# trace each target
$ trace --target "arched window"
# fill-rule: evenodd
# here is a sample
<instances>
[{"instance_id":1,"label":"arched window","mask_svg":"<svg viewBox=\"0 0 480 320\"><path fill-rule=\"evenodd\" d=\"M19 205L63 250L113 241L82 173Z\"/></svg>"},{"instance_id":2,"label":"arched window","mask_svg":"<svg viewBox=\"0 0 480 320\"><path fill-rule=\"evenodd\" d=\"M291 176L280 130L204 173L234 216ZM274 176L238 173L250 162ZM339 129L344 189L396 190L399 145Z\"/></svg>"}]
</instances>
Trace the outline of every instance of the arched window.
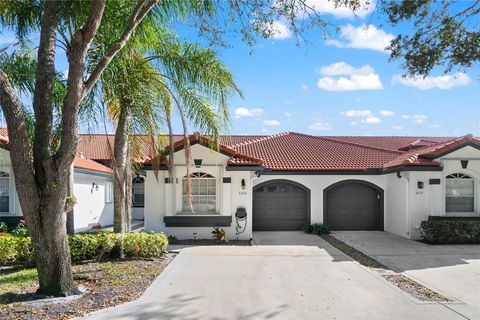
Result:
<instances>
[{"instance_id":1,"label":"arched window","mask_svg":"<svg viewBox=\"0 0 480 320\"><path fill-rule=\"evenodd\" d=\"M458 173L447 175L446 180L446 212L474 212L474 204L475 192L474 179L470 176L466 174Z\"/></svg>"},{"instance_id":2,"label":"arched window","mask_svg":"<svg viewBox=\"0 0 480 320\"><path fill-rule=\"evenodd\" d=\"M133 207L138 207L143 208L144 206L144 202L145 198L144 193L145 187L144 178L139 176L137 176L133 179L132 188L133 186L132 199L132 203Z\"/></svg>"},{"instance_id":3,"label":"arched window","mask_svg":"<svg viewBox=\"0 0 480 320\"><path fill-rule=\"evenodd\" d=\"M209 174L200 172L195 173L191 174L191 183L192 205L195 213L214 213L216 209L216 181L214 177ZM182 186L183 211L190 211L188 203L188 198L186 190L186 178L184 176Z\"/></svg>"},{"instance_id":4,"label":"arched window","mask_svg":"<svg viewBox=\"0 0 480 320\"><path fill-rule=\"evenodd\" d=\"M5 172L1 171L0 172L0 213L9 213L9 194L10 196L9 187L9 174Z\"/></svg>"}]
</instances>

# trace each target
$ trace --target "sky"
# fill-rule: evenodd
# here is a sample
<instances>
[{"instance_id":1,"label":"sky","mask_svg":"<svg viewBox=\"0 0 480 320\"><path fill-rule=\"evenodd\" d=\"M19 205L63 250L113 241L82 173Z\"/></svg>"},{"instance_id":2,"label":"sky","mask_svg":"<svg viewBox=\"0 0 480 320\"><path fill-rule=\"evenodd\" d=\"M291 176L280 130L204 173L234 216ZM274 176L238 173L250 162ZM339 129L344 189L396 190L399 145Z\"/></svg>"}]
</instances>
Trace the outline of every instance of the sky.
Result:
<instances>
[{"instance_id":1,"label":"sky","mask_svg":"<svg viewBox=\"0 0 480 320\"><path fill-rule=\"evenodd\" d=\"M225 35L228 48L214 47L221 59L234 74L236 82L244 94L244 99L234 95L230 101L231 118L230 134L273 134L286 131L292 131L315 135L410 135L433 136L457 136L469 133L480 135L480 106L479 69L471 69L464 73L456 71L450 74L443 74L443 69L436 69L424 80L402 79L401 61L389 62L388 52L384 49L395 35L409 30L407 25L396 29L383 22L377 13L372 17L372 7L355 15L347 9L335 9L323 1L317 1L320 12L341 28L339 33L332 32L326 40L318 29L309 30L304 33L307 43L298 42L294 35L282 21L276 22L274 38L258 40L253 47L247 46L238 35ZM191 41L206 42L197 36L197 32L186 27L179 27L178 33ZM0 46L11 41L13 35L7 30L0 30ZM67 69L66 59L59 54L57 65L58 70ZM181 133L181 125L177 120L173 128Z\"/></svg>"}]
</instances>

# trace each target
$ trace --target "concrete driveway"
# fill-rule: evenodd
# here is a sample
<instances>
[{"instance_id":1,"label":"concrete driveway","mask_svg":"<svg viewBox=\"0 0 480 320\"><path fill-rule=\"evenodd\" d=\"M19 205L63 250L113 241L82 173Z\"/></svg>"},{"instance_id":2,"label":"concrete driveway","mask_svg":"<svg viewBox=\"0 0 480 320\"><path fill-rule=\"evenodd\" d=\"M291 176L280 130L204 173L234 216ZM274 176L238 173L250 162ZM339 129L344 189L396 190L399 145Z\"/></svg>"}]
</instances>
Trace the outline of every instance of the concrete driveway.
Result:
<instances>
[{"instance_id":1,"label":"concrete driveway","mask_svg":"<svg viewBox=\"0 0 480 320\"><path fill-rule=\"evenodd\" d=\"M390 267L395 271L401 272L435 290L459 300L464 303L450 305L450 307L470 319L480 319L480 245L429 245L403 238L386 232L350 231L337 231L332 233L337 239L341 240Z\"/></svg>"},{"instance_id":2,"label":"concrete driveway","mask_svg":"<svg viewBox=\"0 0 480 320\"><path fill-rule=\"evenodd\" d=\"M395 287L389 284L376 273L352 261L318 237L297 232L254 233L256 245L251 247L237 246L192 247L184 249L154 282L140 300L92 314L87 319L465 319L447 306L436 303L418 303Z\"/></svg>"}]
</instances>

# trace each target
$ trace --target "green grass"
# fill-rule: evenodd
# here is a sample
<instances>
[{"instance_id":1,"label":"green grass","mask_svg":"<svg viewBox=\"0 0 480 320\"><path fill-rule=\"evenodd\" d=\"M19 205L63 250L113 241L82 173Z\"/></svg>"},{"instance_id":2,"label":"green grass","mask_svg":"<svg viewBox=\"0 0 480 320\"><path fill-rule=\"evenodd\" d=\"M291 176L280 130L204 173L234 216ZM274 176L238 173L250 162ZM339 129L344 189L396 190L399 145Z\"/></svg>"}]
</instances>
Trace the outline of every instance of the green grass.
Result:
<instances>
[{"instance_id":1,"label":"green grass","mask_svg":"<svg viewBox=\"0 0 480 320\"><path fill-rule=\"evenodd\" d=\"M24 290L24 289L37 283L37 272L35 268L31 269L25 269L9 272L11 271L0 273L0 304L4 304L4 299L6 295L12 293L16 293Z\"/></svg>"}]
</instances>

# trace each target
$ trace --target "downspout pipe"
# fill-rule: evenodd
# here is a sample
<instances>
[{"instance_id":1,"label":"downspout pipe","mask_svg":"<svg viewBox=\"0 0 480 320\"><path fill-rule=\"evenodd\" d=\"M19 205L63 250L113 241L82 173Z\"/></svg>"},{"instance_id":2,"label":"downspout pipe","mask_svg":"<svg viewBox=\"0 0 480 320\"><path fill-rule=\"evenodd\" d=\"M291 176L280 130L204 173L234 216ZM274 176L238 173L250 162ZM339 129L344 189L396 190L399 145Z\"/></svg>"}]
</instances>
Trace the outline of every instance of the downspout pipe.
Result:
<instances>
[{"instance_id":1,"label":"downspout pipe","mask_svg":"<svg viewBox=\"0 0 480 320\"><path fill-rule=\"evenodd\" d=\"M401 172L402 171L397 171L397 177L401 180L405 181L406 202L406 230L405 234L406 234L409 239L410 237L410 194L409 179L405 177L402 177Z\"/></svg>"}]
</instances>

